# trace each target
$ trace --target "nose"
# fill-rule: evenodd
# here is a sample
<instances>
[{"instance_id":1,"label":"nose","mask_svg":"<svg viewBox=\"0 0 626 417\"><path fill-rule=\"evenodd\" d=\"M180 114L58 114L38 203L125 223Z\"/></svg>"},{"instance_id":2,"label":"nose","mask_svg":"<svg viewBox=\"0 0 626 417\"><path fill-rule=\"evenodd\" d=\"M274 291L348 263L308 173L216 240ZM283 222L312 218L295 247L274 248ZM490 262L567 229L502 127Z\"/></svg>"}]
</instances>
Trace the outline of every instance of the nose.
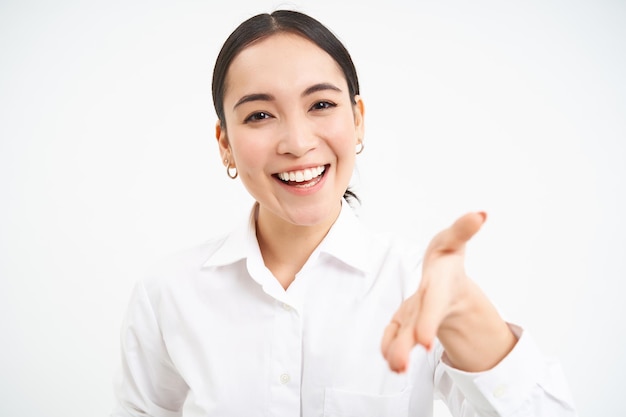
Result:
<instances>
[{"instance_id":1,"label":"nose","mask_svg":"<svg viewBox=\"0 0 626 417\"><path fill-rule=\"evenodd\" d=\"M318 138L308 120L304 117L292 117L282 123L281 130L277 150L278 154L290 154L296 157L301 157L318 146Z\"/></svg>"}]
</instances>

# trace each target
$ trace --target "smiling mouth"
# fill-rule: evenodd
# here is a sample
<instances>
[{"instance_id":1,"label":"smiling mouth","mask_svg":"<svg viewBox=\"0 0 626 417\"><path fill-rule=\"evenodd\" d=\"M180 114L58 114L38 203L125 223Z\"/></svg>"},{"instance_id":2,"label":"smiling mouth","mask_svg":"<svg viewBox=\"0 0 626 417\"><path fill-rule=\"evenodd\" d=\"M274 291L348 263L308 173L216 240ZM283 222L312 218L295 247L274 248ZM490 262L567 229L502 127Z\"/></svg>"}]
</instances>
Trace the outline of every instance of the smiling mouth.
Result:
<instances>
[{"instance_id":1,"label":"smiling mouth","mask_svg":"<svg viewBox=\"0 0 626 417\"><path fill-rule=\"evenodd\" d=\"M323 176L327 168L326 164L321 166L293 171L283 172L273 175L282 182L291 186L302 188L310 187L318 183Z\"/></svg>"}]
</instances>

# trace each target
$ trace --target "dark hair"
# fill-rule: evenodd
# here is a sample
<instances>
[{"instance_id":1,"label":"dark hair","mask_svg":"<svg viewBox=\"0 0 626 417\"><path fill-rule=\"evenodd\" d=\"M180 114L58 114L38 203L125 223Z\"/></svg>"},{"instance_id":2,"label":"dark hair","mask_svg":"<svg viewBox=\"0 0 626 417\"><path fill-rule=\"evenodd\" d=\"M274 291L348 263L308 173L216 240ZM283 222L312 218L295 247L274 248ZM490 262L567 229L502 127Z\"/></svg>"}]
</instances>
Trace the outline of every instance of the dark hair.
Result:
<instances>
[{"instance_id":1,"label":"dark hair","mask_svg":"<svg viewBox=\"0 0 626 417\"><path fill-rule=\"evenodd\" d=\"M219 53L214 68L212 86L213 101L216 113L223 129L227 129L224 112L224 97L227 86L226 81L227 72L233 60L241 51L254 42L277 33L286 32L299 35L309 40L326 52L335 60L342 70L345 76L351 101L355 104L355 96L359 94L359 85L356 70L350 55L346 48L332 32L317 20L305 14L290 10L277 10L270 14L265 13L251 17L239 25L226 40ZM344 194L344 198L350 200L354 199L359 200L355 193L348 189Z\"/></svg>"}]
</instances>

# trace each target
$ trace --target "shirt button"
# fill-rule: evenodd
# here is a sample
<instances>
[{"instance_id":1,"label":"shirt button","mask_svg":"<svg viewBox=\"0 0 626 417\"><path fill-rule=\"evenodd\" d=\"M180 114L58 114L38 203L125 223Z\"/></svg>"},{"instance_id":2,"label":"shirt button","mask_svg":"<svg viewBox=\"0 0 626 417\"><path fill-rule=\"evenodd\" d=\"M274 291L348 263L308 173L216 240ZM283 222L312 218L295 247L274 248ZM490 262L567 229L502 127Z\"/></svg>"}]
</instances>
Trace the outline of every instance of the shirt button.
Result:
<instances>
[{"instance_id":1,"label":"shirt button","mask_svg":"<svg viewBox=\"0 0 626 417\"><path fill-rule=\"evenodd\" d=\"M289 306L289 305L285 303L281 303L282 308L286 311L291 311L291 306Z\"/></svg>"},{"instance_id":2,"label":"shirt button","mask_svg":"<svg viewBox=\"0 0 626 417\"><path fill-rule=\"evenodd\" d=\"M507 387L504 385L500 385L494 389L493 394L495 398L500 398L505 395L507 391Z\"/></svg>"},{"instance_id":3,"label":"shirt button","mask_svg":"<svg viewBox=\"0 0 626 417\"><path fill-rule=\"evenodd\" d=\"M285 373L280 375L280 380L281 384L287 384L290 380L290 376L287 374Z\"/></svg>"}]
</instances>

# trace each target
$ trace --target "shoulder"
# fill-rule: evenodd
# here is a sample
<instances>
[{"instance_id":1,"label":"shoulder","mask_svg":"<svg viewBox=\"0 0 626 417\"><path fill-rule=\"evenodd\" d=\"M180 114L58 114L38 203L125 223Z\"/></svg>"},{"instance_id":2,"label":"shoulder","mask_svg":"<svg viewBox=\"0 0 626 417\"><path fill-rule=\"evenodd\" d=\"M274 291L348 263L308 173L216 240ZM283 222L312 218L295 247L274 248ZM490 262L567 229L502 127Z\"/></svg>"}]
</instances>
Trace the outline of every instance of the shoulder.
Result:
<instances>
[{"instance_id":1,"label":"shoulder","mask_svg":"<svg viewBox=\"0 0 626 417\"><path fill-rule=\"evenodd\" d=\"M381 231L373 230L371 233L375 241L378 242L380 246L388 256L403 262L421 262L423 251L422 245L417 240L398 235L394 235L390 233Z\"/></svg>"},{"instance_id":2,"label":"shoulder","mask_svg":"<svg viewBox=\"0 0 626 417\"><path fill-rule=\"evenodd\" d=\"M353 209L348 207L344 207L338 220L329 234L330 239L336 240L338 242L336 246L347 245L359 252L361 256L372 257L377 260L386 259L384 260L399 262L403 260L415 261L417 259L421 259L422 248L417 239L403 237L393 234L386 230L380 228L375 229Z\"/></svg>"},{"instance_id":3,"label":"shoulder","mask_svg":"<svg viewBox=\"0 0 626 417\"><path fill-rule=\"evenodd\" d=\"M210 239L204 242L160 257L156 259L146 268L146 272L141 280L141 282L149 294L154 294L165 287L169 287L173 285L178 285L196 277L200 274L204 266L220 249L228 239L229 234L223 234Z\"/></svg>"},{"instance_id":4,"label":"shoulder","mask_svg":"<svg viewBox=\"0 0 626 417\"><path fill-rule=\"evenodd\" d=\"M380 285L401 289L403 293L410 294L416 289L421 277L421 268L423 256L423 245L415 238L409 238L392 233L388 231L372 228L360 219L355 219L358 224L358 232L348 236L344 235L344 244L351 247L359 266L366 271L373 283Z\"/></svg>"},{"instance_id":5,"label":"shoulder","mask_svg":"<svg viewBox=\"0 0 626 417\"><path fill-rule=\"evenodd\" d=\"M372 230L371 233L369 256L379 264L398 269L398 271L411 276L414 276L420 272L424 251L422 245L415 240L385 232Z\"/></svg>"},{"instance_id":6,"label":"shoulder","mask_svg":"<svg viewBox=\"0 0 626 417\"><path fill-rule=\"evenodd\" d=\"M398 263L414 268L418 266L421 262L424 250L422 242L415 236L406 236L397 234L380 227L376 228L355 214L354 218L361 232L357 234L358 239L362 239L361 248L367 252L367 256L371 257L379 261Z\"/></svg>"}]
</instances>

